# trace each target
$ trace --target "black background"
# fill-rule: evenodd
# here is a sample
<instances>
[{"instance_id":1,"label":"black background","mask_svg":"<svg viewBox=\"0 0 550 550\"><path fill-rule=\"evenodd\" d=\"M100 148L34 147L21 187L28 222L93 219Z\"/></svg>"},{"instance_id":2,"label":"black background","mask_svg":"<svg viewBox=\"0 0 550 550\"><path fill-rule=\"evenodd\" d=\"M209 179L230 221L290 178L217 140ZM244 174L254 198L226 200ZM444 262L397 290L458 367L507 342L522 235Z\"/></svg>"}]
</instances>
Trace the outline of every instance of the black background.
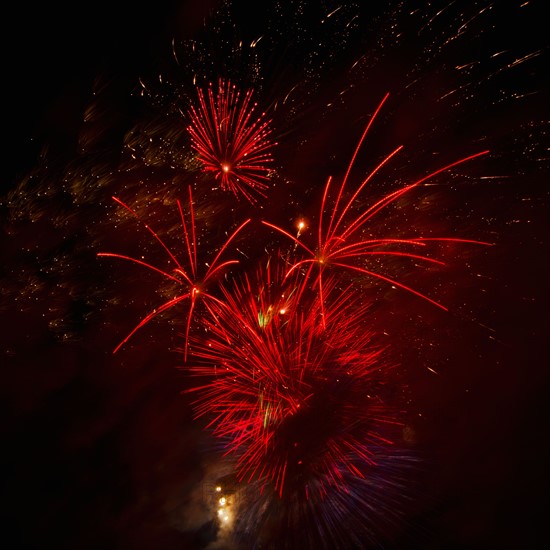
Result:
<instances>
[{"instance_id":1,"label":"black background","mask_svg":"<svg viewBox=\"0 0 550 550\"><path fill-rule=\"evenodd\" d=\"M97 348L105 334L99 321L87 331L87 341L60 345L48 339L39 319L45 304L38 304L34 310L20 315L15 308L2 311L3 332L2 511L3 532L9 548L203 548L209 535L178 528L166 518L176 516L182 494L188 494L199 478L200 458L188 450L199 441L198 429L191 424L188 403L178 395L182 376L172 367L174 359L167 351L164 362L157 345L149 356L109 356L116 336L108 335L104 351ZM547 538L548 442L548 246L547 173L539 173L528 197L540 206L530 214L530 226L522 225L518 235L510 224L499 228L506 247L483 267L497 277L487 303L506 312L497 320L497 343L488 346L476 331L462 337L470 349L446 349L457 360L471 361L470 350L481 351L468 368L443 382L436 397L427 383L423 397L428 419L425 428L439 465L430 489L443 496L437 506L420 505L415 521L430 525L418 548L528 548ZM125 2L84 4L70 8L47 4L11 6L2 35L3 152L1 190L10 190L35 164L44 146L60 163L74 155L84 107L89 102L96 75L116 75L120 97L128 95L139 75L153 71L159 58L168 57L172 35L192 36L216 2L184 3L173 1L156 5ZM32 228L13 237L3 234L4 269L33 236ZM520 207L517 192L499 198L499 207L512 219L511 211ZM544 89L547 70L542 57L536 66ZM542 16L532 20L532 34L542 33ZM535 102L543 120L545 102L540 93ZM121 121L132 119L132 105L120 113ZM403 547L415 547L414 537L404 539ZM523 40L520 33L510 43Z\"/></svg>"}]
</instances>

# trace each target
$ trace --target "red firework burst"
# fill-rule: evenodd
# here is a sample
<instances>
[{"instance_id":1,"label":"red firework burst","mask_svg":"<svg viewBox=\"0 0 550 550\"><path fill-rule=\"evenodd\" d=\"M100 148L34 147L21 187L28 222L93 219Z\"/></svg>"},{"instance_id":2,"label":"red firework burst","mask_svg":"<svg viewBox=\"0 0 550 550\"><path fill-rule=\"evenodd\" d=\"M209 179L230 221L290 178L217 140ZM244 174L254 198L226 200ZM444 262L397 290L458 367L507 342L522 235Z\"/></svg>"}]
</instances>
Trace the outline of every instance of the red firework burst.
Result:
<instances>
[{"instance_id":1,"label":"red firework burst","mask_svg":"<svg viewBox=\"0 0 550 550\"><path fill-rule=\"evenodd\" d=\"M386 432L400 424L393 411L386 403L383 389L389 366L382 358L382 349L373 344L374 335L364 327L366 307L354 304L350 296L328 290L327 323L323 328L314 312L320 308L318 299L306 306L297 304L295 286L286 279L284 287L263 272L260 280L255 282L246 277L231 289L223 288L224 303L217 301L210 308L211 317L204 320L208 336L193 345L196 363L191 366L191 373L207 380L190 391L200 394L195 403L197 418L206 415L213 417L208 426L219 436L228 441L228 452L238 453L238 477L249 482L254 479L271 483L279 495L297 491L307 494L310 486L324 492L328 486L343 487L344 474L363 478L375 462L372 454L381 447L393 444Z\"/></svg>"},{"instance_id":2,"label":"red firework burst","mask_svg":"<svg viewBox=\"0 0 550 550\"><path fill-rule=\"evenodd\" d=\"M141 219L139 215L127 205L114 196L113 199L140 221L168 254L170 262L175 266L171 272L166 271L141 260L117 253L103 252L97 255L101 257L113 257L126 260L147 268L184 287L185 291L159 306L144 317L120 343L115 349L114 354L141 328L150 322L153 318L183 301L189 300L189 306L185 328L184 359L187 361L189 331L194 310L198 299L206 303L219 301L218 299L206 291L209 282L225 268L233 264L237 264L239 260L227 260L220 263L220 258L231 242L251 220L246 220L233 232L221 247L211 263L205 264L207 268L204 273L200 274L197 256L197 243L192 194L191 187L189 187L189 219L186 223L183 207L178 199L177 204L183 231L183 235L189 268L185 269L175 255L157 233Z\"/></svg>"},{"instance_id":3,"label":"red firework burst","mask_svg":"<svg viewBox=\"0 0 550 550\"><path fill-rule=\"evenodd\" d=\"M196 152L205 172L210 173L220 182L222 189L233 192L237 196L241 195L254 204L257 195L265 196L272 161L271 150L275 144L268 139L271 133L270 122L263 113L258 116L255 112L257 105L252 101L253 91L242 93L231 82L220 79L216 93L210 85L206 93L201 89L197 89L198 105L190 107L189 114L192 123L188 128L191 138L191 145Z\"/></svg>"},{"instance_id":4,"label":"red firework burst","mask_svg":"<svg viewBox=\"0 0 550 550\"><path fill-rule=\"evenodd\" d=\"M482 151L461 159L436 170L414 182L390 193L365 210L358 216L351 215L352 206L365 187L384 165L404 147L399 146L382 160L367 176L348 199L344 201L344 196L349 177L359 151L375 119L390 94L386 94L373 114L358 143L339 188L330 213L328 227L324 228L323 217L326 211L332 177L327 178L319 214L316 248L306 246L303 242L280 227L266 221L261 222L285 235L310 256L295 262L288 270L287 275L300 268L307 266L306 279L310 277L315 265L318 269L314 285L318 288L322 316L324 307L323 272L329 266L351 270L389 283L416 295L444 310L448 309L433 299L394 279L357 264L359 261L375 256L395 256L415 259L427 263L445 265L442 261L414 251L425 248L429 242L445 241L489 245L490 243L449 237L431 238L419 236L403 239L394 238L362 239L361 233L365 226L374 216L405 194L432 178L458 165L488 153L488 151Z\"/></svg>"}]
</instances>

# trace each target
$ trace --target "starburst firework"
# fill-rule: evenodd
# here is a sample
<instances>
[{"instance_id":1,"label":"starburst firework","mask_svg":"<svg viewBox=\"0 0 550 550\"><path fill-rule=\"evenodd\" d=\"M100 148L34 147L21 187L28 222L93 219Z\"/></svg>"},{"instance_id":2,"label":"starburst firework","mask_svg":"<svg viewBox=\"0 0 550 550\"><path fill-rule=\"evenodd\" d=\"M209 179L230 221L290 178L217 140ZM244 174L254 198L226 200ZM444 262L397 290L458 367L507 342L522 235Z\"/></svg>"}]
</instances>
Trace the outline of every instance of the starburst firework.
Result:
<instances>
[{"instance_id":1,"label":"starburst firework","mask_svg":"<svg viewBox=\"0 0 550 550\"><path fill-rule=\"evenodd\" d=\"M237 197L242 196L254 204L258 195L264 196L267 189L272 161L271 150L275 144L270 140L270 121L266 119L265 114L256 115L256 105L252 100L253 91L241 92L231 82L220 79L216 92L211 85L206 92L197 88L198 105L192 106L189 111L191 122L188 128L191 138L192 147L196 152L205 172L214 176L224 190L232 192Z\"/></svg>"},{"instance_id":2,"label":"starburst firework","mask_svg":"<svg viewBox=\"0 0 550 550\"><path fill-rule=\"evenodd\" d=\"M217 298L206 290L209 283L227 267L238 263L238 260L219 261L222 255L233 240L251 220L246 220L232 233L221 247L210 264L204 264L208 267L204 273L200 273L198 258L195 219L191 187L189 187L189 219L186 223L184 212L180 201L178 199L177 204L183 231L183 237L188 263L187 270L158 234L151 227L141 220L140 216L127 205L114 196L114 200L141 222L169 256L170 263L175 267L169 272L136 258L117 253L107 252L97 253L101 257L113 257L126 260L147 268L161 275L166 279L177 283L182 286L185 290L182 294L178 294L149 313L133 329L118 345L115 349L115 353L141 328L158 315L171 308L183 301L189 300L189 307L185 327L184 359L187 360L189 331L194 310L199 299L206 303L217 301Z\"/></svg>"}]
</instances>

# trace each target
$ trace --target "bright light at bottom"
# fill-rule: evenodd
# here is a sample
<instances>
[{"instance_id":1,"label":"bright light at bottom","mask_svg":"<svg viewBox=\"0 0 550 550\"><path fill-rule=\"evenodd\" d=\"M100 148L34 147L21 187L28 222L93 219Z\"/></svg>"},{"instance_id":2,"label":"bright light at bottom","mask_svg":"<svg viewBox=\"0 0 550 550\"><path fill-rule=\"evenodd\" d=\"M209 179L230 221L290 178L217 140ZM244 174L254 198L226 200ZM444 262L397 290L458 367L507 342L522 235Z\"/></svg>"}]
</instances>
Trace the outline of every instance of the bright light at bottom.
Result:
<instances>
[{"instance_id":1,"label":"bright light at bottom","mask_svg":"<svg viewBox=\"0 0 550 550\"><path fill-rule=\"evenodd\" d=\"M231 518L228 510L220 508L219 510L218 508L218 515L220 519L221 520L225 523L229 522Z\"/></svg>"}]
</instances>

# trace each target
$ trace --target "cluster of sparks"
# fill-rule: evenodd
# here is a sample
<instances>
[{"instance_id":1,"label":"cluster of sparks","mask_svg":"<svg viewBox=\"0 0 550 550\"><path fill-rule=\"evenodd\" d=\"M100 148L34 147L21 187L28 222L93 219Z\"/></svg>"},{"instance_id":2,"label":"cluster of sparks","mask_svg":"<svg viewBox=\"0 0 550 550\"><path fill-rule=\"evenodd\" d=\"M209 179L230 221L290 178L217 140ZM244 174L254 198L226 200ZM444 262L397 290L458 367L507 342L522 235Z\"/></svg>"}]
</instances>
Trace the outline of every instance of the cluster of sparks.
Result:
<instances>
[{"instance_id":1,"label":"cluster of sparks","mask_svg":"<svg viewBox=\"0 0 550 550\"><path fill-rule=\"evenodd\" d=\"M369 323L369 309L375 299L357 291L348 273L367 281L379 280L446 310L440 302L381 272L370 260L385 256L410 259L429 265L444 263L429 254L431 242L448 241L488 245L477 241L449 237L365 238L365 227L401 196L459 165L487 153L481 151L441 167L359 210L357 204L366 187L403 147L390 151L350 192L348 188L357 156L388 95L376 107L335 193L331 176L325 184L316 230L317 243L306 245L301 238L307 227L301 221L297 235L262 218L259 228L285 237L275 253L262 261L253 274L243 273L228 277L240 262L229 256L236 237L243 238L253 224L248 218L233 231L207 264L199 247L191 187L187 212L178 200L185 260L180 260L159 235L129 205L114 199L143 224L165 252L172 269L162 269L141 259L110 251L99 254L130 261L178 284L183 290L147 314L116 347L117 352L134 334L163 312L184 302L188 305L183 325L183 355L187 370L196 382L192 388L196 418L208 418L207 427L224 442L226 453L237 456L237 476L240 482L258 482L262 488L268 486L282 499L300 494L305 500L325 498L332 490L349 490L349 479L366 480L377 467L377 455L395 444L403 428L402 407L391 387L393 365L383 346L377 343L377 332ZM251 91L241 95L232 84L220 80L218 93L198 91L199 107L190 109L190 143L205 171L221 182L221 186L252 201L252 192L265 193L270 159L269 123L261 118L252 120Z\"/></svg>"},{"instance_id":2,"label":"cluster of sparks","mask_svg":"<svg viewBox=\"0 0 550 550\"><path fill-rule=\"evenodd\" d=\"M220 521L225 525L229 524L232 519L231 507L232 509L231 503L230 496L223 493L223 488L220 484L215 488L217 503L217 514Z\"/></svg>"}]
</instances>

